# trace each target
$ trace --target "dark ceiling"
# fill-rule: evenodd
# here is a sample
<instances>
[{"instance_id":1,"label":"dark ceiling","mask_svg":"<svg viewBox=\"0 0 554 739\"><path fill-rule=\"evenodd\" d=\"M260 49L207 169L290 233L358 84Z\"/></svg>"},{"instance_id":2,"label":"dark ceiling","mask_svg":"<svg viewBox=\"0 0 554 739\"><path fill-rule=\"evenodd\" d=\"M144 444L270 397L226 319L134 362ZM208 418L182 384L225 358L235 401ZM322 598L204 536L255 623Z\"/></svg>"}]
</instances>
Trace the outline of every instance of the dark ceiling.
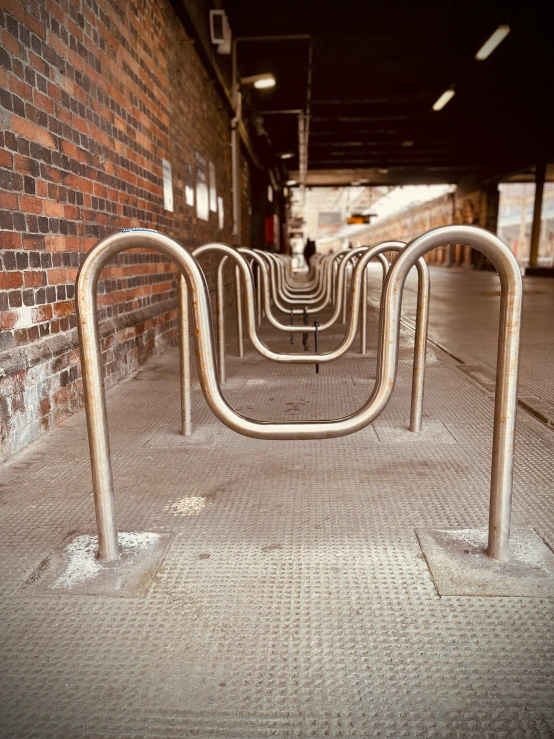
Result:
<instances>
[{"instance_id":1,"label":"dark ceiling","mask_svg":"<svg viewBox=\"0 0 554 739\"><path fill-rule=\"evenodd\" d=\"M512 8L505 2L423 4L419 3L365 2L304 3L292 0L223 0L234 37L288 34L311 34L313 42L313 56L308 156L309 184L328 184L362 177L371 183L399 184L417 182L456 182L474 171L485 178L501 177L532 166L542 157L553 154L554 70L554 47L551 22L540 5L523 2ZM263 116L263 124L276 151L295 151L295 158L287 161L290 171L298 169L298 127L296 114L267 111L306 109L309 47L307 40L237 42L238 68L242 76L272 71L278 80L275 89L255 92L255 105ZM511 32L486 61L475 61L475 52L501 23L509 23ZM456 94L441 112L431 111L434 101L453 84Z\"/></svg>"}]
</instances>

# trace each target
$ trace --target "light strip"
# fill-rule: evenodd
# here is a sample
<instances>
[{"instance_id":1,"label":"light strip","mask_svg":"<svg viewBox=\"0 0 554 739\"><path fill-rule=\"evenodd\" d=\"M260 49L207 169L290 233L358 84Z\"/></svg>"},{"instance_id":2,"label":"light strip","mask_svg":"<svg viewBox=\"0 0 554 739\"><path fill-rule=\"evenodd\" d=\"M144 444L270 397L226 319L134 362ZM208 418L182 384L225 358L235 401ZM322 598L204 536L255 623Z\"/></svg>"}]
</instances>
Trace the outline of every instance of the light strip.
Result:
<instances>
[{"instance_id":1,"label":"light strip","mask_svg":"<svg viewBox=\"0 0 554 739\"><path fill-rule=\"evenodd\" d=\"M440 111L451 99L455 93L454 89L448 89L439 97L432 107L433 111Z\"/></svg>"},{"instance_id":2,"label":"light strip","mask_svg":"<svg viewBox=\"0 0 554 739\"><path fill-rule=\"evenodd\" d=\"M486 59L506 37L510 31L510 27L507 25L500 25L478 51L475 56L476 59L481 61Z\"/></svg>"},{"instance_id":3,"label":"light strip","mask_svg":"<svg viewBox=\"0 0 554 739\"><path fill-rule=\"evenodd\" d=\"M275 87L276 83L275 77L271 76L266 78L260 79L254 82L254 87L257 89L265 89Z\"/></svg>"}]
</instances>

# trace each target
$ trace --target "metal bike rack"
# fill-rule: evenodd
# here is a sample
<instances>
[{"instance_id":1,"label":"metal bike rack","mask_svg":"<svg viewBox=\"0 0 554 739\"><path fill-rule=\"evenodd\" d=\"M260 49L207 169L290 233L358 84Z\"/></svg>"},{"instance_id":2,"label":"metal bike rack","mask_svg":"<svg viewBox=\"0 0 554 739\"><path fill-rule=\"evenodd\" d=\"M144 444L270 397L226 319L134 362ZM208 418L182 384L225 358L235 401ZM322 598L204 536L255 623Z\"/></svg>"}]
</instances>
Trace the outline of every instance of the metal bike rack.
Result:
<instances>
[{"instance_id":1,"label":"metal bike rack","mask_svg":"<svg viewBox=\"0 0 554 739\"><path fill-rule=\"evenodd\" d=\"M224 244L206 244L193 251L191 256L198 258L208 253L218 253L223 256L218 270L217 291L217 322L218 372L220 384L225 381L225 324L223 271L222 262L228 258L233 259L241 270L245 282L246 308L248 320L248 335L255 349L263 356L271 361L293 364L315 364L318 373L320 363L327 363L341 357L352 346L357 332L359 316L361 284L371 260L377 258L381 261L384 275L387 271L388 261L384 256L384 252L399 251L405 246L402 242L388 241L371 248L361 247L349 253L348 258L360 257L354 282L351 319L346 336L338 347L331 352L310 354L306 345L302 354L277 353L268 348L257 334L253 294L253 281L250 267L243 257L243 252L258 260L253 251L243 248L235 249ZM413 432L420 432L422 423L429 296L429 281L426 263L421 257L416 263L418 274L418 305L415 338L411 404L409 429ZM262 272L265 281L264 300L267 316L275 327L286 332L293 330L304 335L329 328L337 320L340 309L340 297L344 288L344 274L347 262L345 257L339 269L337 293L339 297L334 313L326 323L320 326L292 326L278 323L272 316L265 270ZM190 375L190 355L186 342L181 349L182 374ZM182 429L191 429L190 410L189 417L182 419ZM180 401L183 410L191 409L190 397ZM191 386L181 381L181 391L191 394ZM186 295L185 288L181 276L181 296ZM182 303L181 316L185 313L188 304ZM367 306L362 309L362 317L367 311ZM185 333L186 328L183 324L181 335ZM260 264L263 268L263 259Z\"/></svg>"},{"instance_id":2,"label":"metal bike rack","mask_svg":"<svg viewBox=\"0 0 554 739\"><path fill-rule=\"evenodd\" d=\"M331 269L329 263L336 259L338 253L328 255L329 259L324 270L323 284L320 289L318 296L306 296L301 299L297 296L288 298L281 288L281 275L273 254L259 250L254 250L263 258L265 259L270 271L270 275L272 296L279 310L288 315L292 309L294 315L303 315L306 306L308 314L316 314L321 312L331 301ZM302 307L295 307L300 303ZM318 301L323 301L318 305ZM289 302L289 306L284 305Z\"/></svg>"},{"instance_id":3,"label":"metal bike rack","mask_svg":"<svg viewBox=\"0 0 554 739\"><path fill-rule=\"evenodd\" d=\"M119 554L106 408L96 310L96 292L100 272L110 259L125 249L138 247L157 250L174 261L186 279L190 290L197 361L201 387L207 402L213 412L226 426L243 435L261 439L329 439L352 434L373 422L387 406L395 385L398 361L402 291L409 269L430 250L451 243L463 243L480 251L494 264L500 277L501 295L490 497L488 544L487 554L492 558L501 560L508 558L512 488L522 290L521 272L512 253L495 235L476 227L460 225L441 227L414 239L396 257L386 277L381 306L376 383L366 403L358 411L339 419L277 423L255 421L235 411L224 398L217 378L208 292L204 276L197 262L184 248L168 237L147 230L118 233L101 240L91 249L79 270L76 283L76 296L80 345L100 560L115 561ZM355 288L364 273L355 272ZM371 252L360 259L360 266ZM317 355L318 362L322 362L323 355ZM247 264L239 254L244 266L248 270Z\"/></svg>"}]
</instances>

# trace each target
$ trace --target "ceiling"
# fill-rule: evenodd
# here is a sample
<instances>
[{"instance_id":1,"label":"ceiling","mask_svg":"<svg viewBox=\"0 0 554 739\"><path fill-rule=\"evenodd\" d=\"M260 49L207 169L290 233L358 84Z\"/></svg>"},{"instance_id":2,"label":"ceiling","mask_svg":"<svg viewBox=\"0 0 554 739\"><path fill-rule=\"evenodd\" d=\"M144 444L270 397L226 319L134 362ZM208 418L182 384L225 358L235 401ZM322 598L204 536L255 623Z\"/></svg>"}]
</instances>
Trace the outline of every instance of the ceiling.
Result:
<instances>
[{"instance_id":1,"label":"ceiling","mask_svg":"<svg viewBox=\"0 0 554 739\"><path fill-rule=\"evenodd\" d=\"M263 116L263 125L276 152L293 151L296 156L286 162L292 176L298 168L298 125L296 113L275 113L269 111L306 110L309 101L308 185L348 184L354 179L373 184L399 184L455 182L475 172L484 179L506 177L518 171L528 171L540 158L554 154L552 127L554 107L554 45L550 40L551 26L537 4L520 2L514 10L505 2L458 3L368 2L301 3L296 0L223 0L233 37L290 34L310 34L313 42L312 83L308 93L309 40L237 42L237 64L241 76L272 72L278 81L274 89L253 92L255 106ZM486 61L475 61L476 51L502 22L510 24L511 32ZM453 84L456 96L439 112L432 111L433 102Z\"/></svg>"}]
</instances>

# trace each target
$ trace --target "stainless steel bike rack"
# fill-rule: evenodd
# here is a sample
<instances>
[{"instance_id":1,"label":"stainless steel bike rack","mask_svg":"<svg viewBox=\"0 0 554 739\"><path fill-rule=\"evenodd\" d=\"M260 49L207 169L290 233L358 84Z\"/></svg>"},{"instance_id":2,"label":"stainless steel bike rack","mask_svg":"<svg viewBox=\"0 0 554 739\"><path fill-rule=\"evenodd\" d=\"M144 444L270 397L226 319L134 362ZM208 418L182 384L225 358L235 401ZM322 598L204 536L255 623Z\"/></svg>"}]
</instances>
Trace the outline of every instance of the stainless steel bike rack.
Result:
<instances>
[{"instance_id":1,"label":"stainless steel bike rack","mask_svg":"<svg viewBox=\"0 0 554 739\"><path fill-rule=\"evenodd\" d=\"M250 267L243 257L243 253L260 260L251 250L241 248L237 250L224 244L206 244L193 251L191 256L198 258L208 253L218 253L223 256L218 270L217 291L217 335L219 382L225 382L225 334L223 264L227 258L234 259L244 278L245 288L248 335L255 349L263 356L271 361L293 364L316 364L316 372L320 363L327 363L341 357L351 347L356 335L358 326L362 277L367 271L367 267L372 259L379 258L386 276L388 262L384 256L384 252L399 251L405 246L402 242L384 242L372 248L362 247L349 252L339 267L337 294L339 298L333 314L329 320L317 329L327 329L337 320L341 307L340 297L344 289L344 274L348 259L360 256L354 282L351 319L346 336L338 347L331 352L310 354L305 352L298 354L273 352L258 336L256 324L253 293L253 281ZM410 418L409 430L413 432L421 431L423 407L429 295L429 281L426 263L421 257L416 264L418 275L418 307L416 325ZM272 315L268 297L267 277L264 269L264 299L267 316L275 327L288 333L292 326L278 323ZM190 434L191 424L190 414L191 402L190 398L181 400L181 409L189 412L189 417L182 419L183 436ZM181 349L181 373L190 376L190 355L186 342ZM293 327L296 332L315 332L317 328L303 325ZM181 392L191 393L190 382L186 383L181 380ZM185 335L189 321L181 327L181 336ZM181 315L185 314L187 306L185 302L181 306ZM365 306L362 310L362 318L367 310Z\"/></svg>"},{"instance_id":2,"label":"stainless steel bike rack","mask_svg":"<svg viewBox=\"0 0 554 739\"><path fill-rule=\"evenodd\" d=\"M115 561L119 554L106 408L96 310L96 289L101 270L112 257L125 249L139 247L160 251L175 262L186 279L191 295L196 354L201 387L210 408L225 425L243 435L263 439L329 439L351 434L373 422L386 407L395 386L398 360L402 291L408 271L423 255L435 248L451 243L464 243L485 254L495 266L500 277L501 295L490 498L488 556L502 560L508 557L512 487L522 289L522 278L517 262L508 248L494 235L476 227L459 225L442 227L416 238L406 246L394 261L387 275L381 304L376 383L367 402L356 412L339 419L277 423L255 421L237 412L225 401L217 378L208 292L204 276L195 258L169 237L148 230L118 233L101 240L89 252L78 273L76 284L76 296L80 345L100 560ZM359 262L363 267L355 273L355 288L360 282L370 250ZM306 363L305 356L299 355L299 363ZM318 355L318 363L326 355Z\"/></svg>"}]
</instances>

